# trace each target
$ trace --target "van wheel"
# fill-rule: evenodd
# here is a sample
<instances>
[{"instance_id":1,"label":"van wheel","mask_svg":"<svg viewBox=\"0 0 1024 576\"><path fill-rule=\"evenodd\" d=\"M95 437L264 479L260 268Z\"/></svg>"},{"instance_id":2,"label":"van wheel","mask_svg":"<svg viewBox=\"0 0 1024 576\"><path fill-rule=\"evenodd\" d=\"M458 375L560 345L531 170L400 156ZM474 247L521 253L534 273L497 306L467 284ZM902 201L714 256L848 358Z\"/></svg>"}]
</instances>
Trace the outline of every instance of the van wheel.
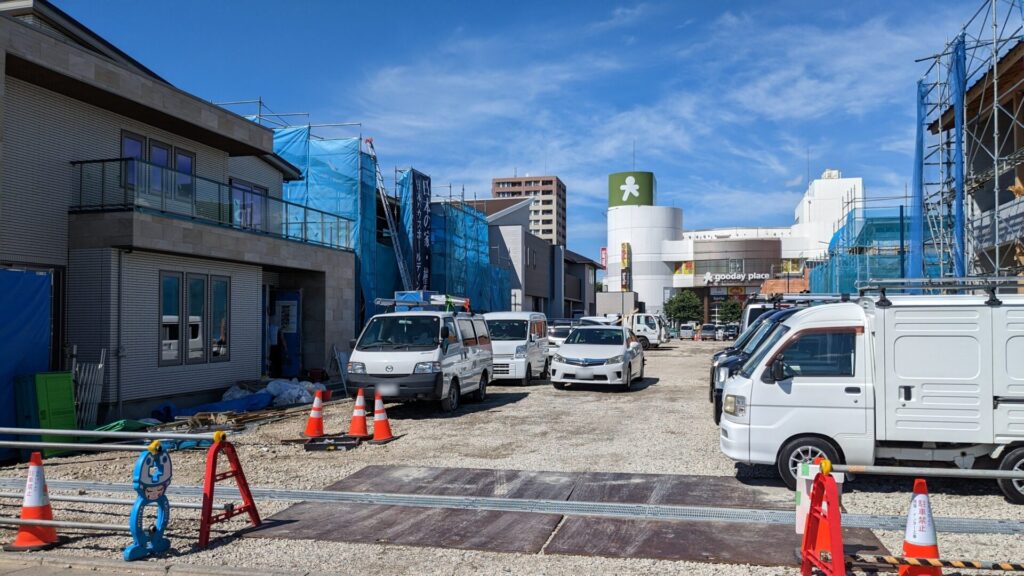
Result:
<instances>
[{"instance_id":1,"label":"van wheel","mask_svg":"<svg viewBox=\"0 0 1024 576\"><path fill-rule=\"evenodd\" d=\"M486 400L487 394L486 388L488 384L488 376L486 372L482 373L478 389L473 392L471 397L474 401L478 402L482 402Z\"/></svg>"},{"instance_id":2,"label":"van wheel","mask_svg":"<svg viewBox=\"0 0 1024 576\"><path fill-rule=\"evenodd\" d=\"M532 366L528 363L526 367L525 373L520 384L524 387L530 385L533 377L532 374Z\"/></svg>"},{"instance_id":3,"label":"van wheel","mask_svg":"<svg viewBox=\"0 0 1024 576\"><path fill-rule=\"evenodd\" d=\"M793 439L783 446L777 458L777 472L790 491L795 489L800 465L806 462L810 462L819 457L823 457L834 463L840 463L838 451L831 443L819 437L805 436Z\"/></svg>"},{"instance_id":4,"label":"van wheel","mask_svg":"<svg viewBox=\"0 0 1024 576\"><path fill-rule=\"evenodd\" d=\"M637 338L643 350L647 350L650 348L650 344L649 340L645 337L644 336L640 336Z\"/></svg>"},{"instance_id":5,"label":"van wheel","mask_svg":"<svg viewBox=\"0 0 1024 576\"><path fill-rule=\"evenodd\" d=\"M716 425L720 424L721 418L722 417L723 401L722 392L714 392L713 394L714 398L713 403L713 415L714 421Z\"/></svg>"},{"instance_id":6,"label":"van wheel","mask_svg":"<svg viewBox=\"0 0 1024 576\"><path fill-rule=\"evenodd\" d=\"M552 385L555 389L560 390L564 390L566 385L562 382L556 381L552 381Z\"/></svg>"},{"instance_id":7,"label":"van wheel","mask_svg":"<svg viewBox=\"0 0 1024 576\"><path fill-rule=\"evenodd\" d=\"M454 412L459 407L461 391L457 380L453 379L449 387L449 391L446 397L441 400L441 408L443 412Z\"/></svg>"},{"instance_id":8,"label":"van wheel","mask_svg":"<svg viewBox=\"0 0 1024 576\"><path fill-rule=\"evenodd\" d=\"M998 482L1000 489L1009 501L1015 504L1024 504L1024 480L999 479ZM1024 447L1019 447L1004 456L1000 463L999 469L1007 471L1024 472Z\"/></svg>"}]
</instances>

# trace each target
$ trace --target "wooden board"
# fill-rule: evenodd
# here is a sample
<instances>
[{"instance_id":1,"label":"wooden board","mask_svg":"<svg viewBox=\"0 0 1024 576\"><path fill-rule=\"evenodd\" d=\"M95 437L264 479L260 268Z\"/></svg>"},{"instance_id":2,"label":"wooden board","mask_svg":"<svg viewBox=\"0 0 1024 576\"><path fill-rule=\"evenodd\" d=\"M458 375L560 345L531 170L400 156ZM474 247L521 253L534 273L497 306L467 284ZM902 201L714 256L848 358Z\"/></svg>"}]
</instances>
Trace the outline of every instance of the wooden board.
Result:
<instances>
[{"instance_id":1,"label":"wooden board","mask_svg":"<svg viewBox=\"0 0 1024 576\"><path fill-rule=\"evenodd\" d=\"M290 507L266 520L263 527L247 534L245 537L297 539L375 544L379 543L535 554L541 550L560 520L560 515L519 512L501 512L375 505L358 503L304 503Z\"/></svg>"},{"instance_id":2,"label":"wooden board","mask_svg":"<svg viewBox=\"0 0 1024 576\"><path fill-rule=\"evenodd\" d=\"M721 563L735 563L770 566L797 565L796 551L801 543L792 526L711 522L633 520L586 517L567 517L545 549L545 553L624 558L643 558ZM888 554L886 550L868 530L843 530L846 553ZM872 540L865 542L864 533Z\"/></svg>"}]
</instances>

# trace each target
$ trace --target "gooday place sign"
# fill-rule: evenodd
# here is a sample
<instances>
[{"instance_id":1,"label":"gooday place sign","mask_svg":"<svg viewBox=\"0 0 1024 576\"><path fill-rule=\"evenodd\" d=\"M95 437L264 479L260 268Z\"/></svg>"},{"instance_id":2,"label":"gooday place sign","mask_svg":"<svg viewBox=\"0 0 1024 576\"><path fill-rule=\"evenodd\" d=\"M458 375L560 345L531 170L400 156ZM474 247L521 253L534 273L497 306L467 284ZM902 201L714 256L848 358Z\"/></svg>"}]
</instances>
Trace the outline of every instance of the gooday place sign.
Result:
<instances>
[{"instance_id":1,"label":"gooday place sign","mask_svg":"<svg viewBox=\"0 0 1024 576\"><path fill-rule=\"evenodd\" d=\"M765 280L770 277L770 273L723 273L713 274L710 272L706 272L703 278L705 284L732 283L740 283L758 280Z\"/></svg>"}]
</instances>

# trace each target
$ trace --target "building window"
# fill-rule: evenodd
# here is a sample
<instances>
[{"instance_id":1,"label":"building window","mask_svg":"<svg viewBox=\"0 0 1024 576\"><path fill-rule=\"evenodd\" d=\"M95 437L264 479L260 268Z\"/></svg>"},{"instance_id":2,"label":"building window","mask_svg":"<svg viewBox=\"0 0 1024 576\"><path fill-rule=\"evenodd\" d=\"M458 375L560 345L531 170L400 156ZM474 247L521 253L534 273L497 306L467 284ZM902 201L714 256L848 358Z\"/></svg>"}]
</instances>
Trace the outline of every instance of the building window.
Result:
<instances>
[{"instance_id":1,"label":"building window","mask_svg":"<svg viewBox=\"0 0 1024 576\"><path fill-rule=\"evenodd\" d=\"M212 276L210 280L211 343L210 356L210 362L230 360L230 278L222 276Z\"/></svg>"},{"instance_id":2,"label":"building window","mask_svg":"<svg viewBox=\"0 0 1024 576\"><path fill-rule=\"evenodd\" d=\"M175 195L176 199L191 202L193 197L195 168L195 154L189 151L178 148L175 148Z\"/></svg>"},{"instance_id":3,"label":"building window","mask_svg":"<svg viewBox=\"0 0 1024 576\"><path fill-rule=\"evenodd\" d=\"M132 188L141 181L142 164L133 160L145 160L145 138L136 134L122 130L121 137L121 152L120 157L126 159L125 164L123 178L123 184L127 187Z\"/></svg>"},{"instance_id":4,"label":"building window","mask_svg":"<svg viewBox=\"0 0 1024 576\"><path fill-rule=\"evenodd\" d=\"M185 277L187 282L186 301L185 307L188 311L187 326L187 350L186 363L203 363L206 359L206 312L207 298L206 289L207 279L205 275L189 274Z\"/></svg>"},{"instance_id":5,"label":"building window","mask_svg":"<svg viewBox=\"0 0 1024 576\"><path fill-rule=\"evenodd\" d=\"M181 273L169 272L160 272L160 281L159 305L160 313L160 342L159 365L172 365L179 364L181 359L181 337L182 277Z\"/></svg>"},{"instance_id":6,"label":"building window","mask_svg":"<svg viewBox=\"0 0 1024 576\"><path fill-rule=\"evenodd\" d=\"M170 187L170 171L172 159L171 146L150 138L149 145L149 180L148 191L156 195L163 195Z\"/></svg>"},{"instance_id":7,"label":"building window","mask_svg":"<svg viewBox=\"0 0 1024 576\"><path fill-rule=\"evenodd\" d=\"M264 203L267 193L267 189L241 180L231 179L230 183L232 191L232 224L240 228L262 230L263 224Z\"/></svg>"}]
</instances>

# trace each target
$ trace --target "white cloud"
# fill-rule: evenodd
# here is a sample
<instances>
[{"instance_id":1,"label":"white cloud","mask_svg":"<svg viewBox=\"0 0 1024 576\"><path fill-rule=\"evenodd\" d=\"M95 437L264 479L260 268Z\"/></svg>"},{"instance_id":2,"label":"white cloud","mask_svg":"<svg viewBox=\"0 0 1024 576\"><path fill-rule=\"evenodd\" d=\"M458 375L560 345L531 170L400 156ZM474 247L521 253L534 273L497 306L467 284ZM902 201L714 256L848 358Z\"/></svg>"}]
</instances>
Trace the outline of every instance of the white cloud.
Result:
<instances>
[{"instance_id":1,"label":"white cloud","mask_svg":"<svg viewBox=\"0 0 1024 576\"><path fill-rule=\"evenodd\" d=\"M592 23L588 26L589 30L597 32L602 32L630 26L639 22L653 10L650 4L642 3L634 6L620 6L615 8L607 19Z\"/></svg>"},{"instance_id":2,"label":"white cloud","mask_svg":"<svg viewBox=\"0 0 1024 576\"><path fill-rule=\"evenodd\" d=\"M793 187L800 186L804 181L804 176L798 175L794 177L785 181L784 184L787 187Z\"/></svg>"}]
</instances>

